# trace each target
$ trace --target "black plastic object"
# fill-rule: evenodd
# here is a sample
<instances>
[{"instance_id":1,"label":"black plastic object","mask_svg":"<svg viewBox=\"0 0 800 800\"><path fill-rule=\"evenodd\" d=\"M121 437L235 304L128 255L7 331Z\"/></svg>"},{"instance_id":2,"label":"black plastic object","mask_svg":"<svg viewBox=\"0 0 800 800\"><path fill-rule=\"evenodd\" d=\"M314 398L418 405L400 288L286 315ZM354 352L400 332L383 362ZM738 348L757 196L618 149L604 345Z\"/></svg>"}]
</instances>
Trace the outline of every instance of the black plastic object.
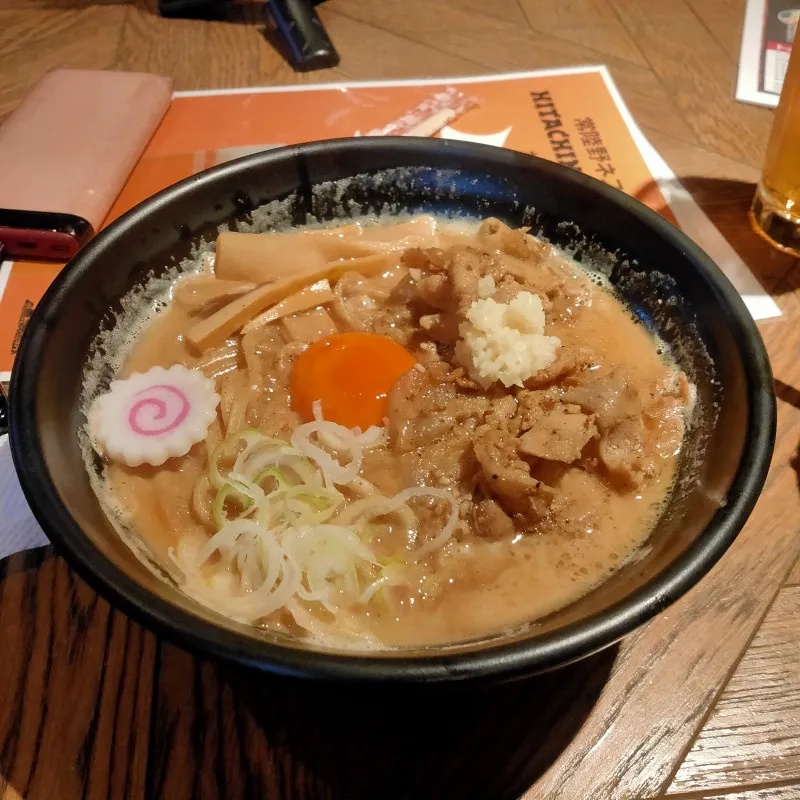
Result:
<instances>
[{"instance_id":1,"label":"black plastic object","mask_svg":"<svg viewBox=\"0 0 800 800\"><path fill-rule=\"evenodd\" d=\"M223 21L229 18L228 0L159 0L159 14L165 18L177 18L216 21Z\"/></svg>"},{"instance_id":2,"label":"black plastic object","mask_svg":"<svg viewBox=\"0 0 800 800\"><path fill-rule=\"evenodd\" d=\"M269 0L267 10L273 20L287 50L286 54L293 68L298 71L307 71L335 67L339 62L339 56L330 39L310 0Z\"/></svg>"},{"instance_id":3,"label":"black plastic object","mask_svg":"<svg viewBox=\"0 0 800 800\"><path fill-rule=\"evenodd\" d=\"M10 391L12 452L23 490L44 531L87 582L136 619L193 650L272 672L312 678L368 681L431 682L510 678L552 669L606 647L668 606L699 581L728 548L749 515L765 479L775 436L775 399L767 355L754 323L737 292L714 264L692 241L658 214L618 190L571 169L510 150L444 140L381 137L312 143L259 153L197 174L140 204L97 235L60 274L35 309L18 352ZM192 243L271 200L284 200L299 224L308 218L331 219L393 207L396 211L496 215L513 225L527 225L556 243L573 247L577 258L606 261L611 280L644 324L674 344L676 358L696 382L698 419L685 452L697 457L680 459L678 483L639 560L627 566L582 599L536 623L511 632L442 647L400 649L386 653L343 653L227 620L195 604L144 566L114 531L92 491L78 445L83 366L95 335L111 322L122 297L154 270L165 271L188 253Z\"/></svg>"},{"instance_id":4,"label":"black plastic object","mask_svg":"<svg viewBox=\"0 0 800 800\"><path fill-rule=\"evenodd\" d=\"M339 62L339 56L314 8L313 0L220 0L159 0L159 11L162 17L239 22L266 22L271 20L277 32L279 49L296 71L307 71L335 67Z\"/></svg>"}]
</instances>

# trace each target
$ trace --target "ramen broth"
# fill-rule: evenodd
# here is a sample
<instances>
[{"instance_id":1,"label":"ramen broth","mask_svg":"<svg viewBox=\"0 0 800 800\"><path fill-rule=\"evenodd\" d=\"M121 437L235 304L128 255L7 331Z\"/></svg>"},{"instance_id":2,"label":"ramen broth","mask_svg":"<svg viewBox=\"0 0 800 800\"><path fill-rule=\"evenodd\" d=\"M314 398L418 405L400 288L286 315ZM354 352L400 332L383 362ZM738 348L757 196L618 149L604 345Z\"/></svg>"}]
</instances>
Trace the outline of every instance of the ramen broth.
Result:
<instances>
[{"instance_id":1,"label":"ramen broth","mask_svg":"<svg viewBox=\"0 0 800 800\"><path fill-rule=\"evenodd\" d=\"M386 253L376 246L383 263L360 274L361 250L334 252L337 265L351 259L353 268L332 272L332 301L271 321L243 334L239 329L203 351L190 341L189 331L231 302L231 295L202 303L203 275L180 278L166 309L156 315L135 342L118 378L180 364L211 377L221 401L207 435L184 455L154 466L107 461L105 490L126 513L127 521L165 563L193 557L215 532L213 503L219 499L208 479L210 457L231 434L246 429L287 442L310 415L299 406L300 387L325 410L333 374L352 382L344 373L319 372L320 387L297 376L302 357L308 362L320 342L350 331L382 338L410 355L411 364L376 402L386 404L374 447L365 445L357 481L339 487L343 512L373 491L390 498L411 487L435 487L452 497L459 516L446 542L420 555L446 523L447 507L436 499L409 501L413 516L379 513L357 530L373 555L355 572L356 594L332 571L325 584L330 602L306 601L294 615L283 606L252 624L343 646L387 647L451 642L494 633L540 618L582 597L640 551L670 490L691 404L691 386L671 361L663 343L654 339L607 286L548 245L490 219L479 227L369 228L352 236L365 251L395 236L400 244ZM541 339L530 338L533 359L558 342L554 360L509 387L478 372L478 353L466 367L463 352L468 310L509 308L521 293L541 298L545 324ZM248 593L234 560L227 563L220 549L198 571L213 589L189 592L214 609L214 592ZM291 269L302 231L277 242L269 256ZM242 499L225 507L223 522L246 512ZM508 330L480 334L494 348ZM348 461L335 446L329 452L342 463ZM220 281L221 258L218 249L215 280ZM378 368L365 356L363 371Z\"/></svg>"}]
</instances>

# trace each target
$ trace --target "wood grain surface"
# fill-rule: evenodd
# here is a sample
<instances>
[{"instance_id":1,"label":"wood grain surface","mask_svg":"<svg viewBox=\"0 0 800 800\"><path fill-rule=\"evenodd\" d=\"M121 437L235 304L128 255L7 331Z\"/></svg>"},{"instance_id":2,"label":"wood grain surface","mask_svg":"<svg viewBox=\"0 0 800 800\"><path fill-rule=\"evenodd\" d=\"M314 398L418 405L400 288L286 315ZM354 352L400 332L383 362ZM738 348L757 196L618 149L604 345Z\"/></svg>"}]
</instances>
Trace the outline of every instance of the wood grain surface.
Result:
<instances>
[{"instance_id":1,"label":"wood grain surface","mask_svg":"<svg viewBox=\"0 0 800 800\"><path fill-rule=\"evenodd\" d=\"M151 0L127 3L80 0L4 0L0 5L0 118L14 108L34 81L54 66L147 70L170 75L179 89L357 79L454 75L606 62L637 121L703 208L777 299L785 317L760 325L773 364L779 400L778 443L765 490L747 526L717 568L681 601L614 648L549 676L492 689L393 693L330 689L262 678L194 657L148 634L96 596L48 548L0 562L0 798L348 798L515 798L530 800L795 800L800 797L800 679L795 654L800 632L800 497L797 472L800 431L800 275L795 260L773 251L748 229L746 213L759 171L773 112L732 100L745 0L561 0L375 0L328 0L318 10L342 57L337 69L308 74L293 73L257 25L160 19Z\"/></svg>"},{"instance_id":2,"label":"wood grain surface","mask_svg":"<svg viewBox=\"0 0 800 800\"><path fill-rule=\"evenodd\" d=\"M90 589L48 548L17 555L0 562L0 771L0 797L67 798L144 797L156 649L155 637L110 607Z\"/></svg>"},{"instance_id":3,"label":"wood grain surface","mask_svg":"<svg viewBox=\"0 0 800 800\"><path fill-rule=\"evenodd\" d=\"M730 792L709 794L705 793L691 793L677 796L670 795L671 800L797 800L800 796L800 784L771 783L760 788L744 789L736 789Z\"/></svg>"},{"instance_id":4,"label":"wood grain surface","mask_svg":"<svg viewBox=\"0 0 800 800\"><path fill-rule=\"evenodd\" d=\"M787 577L786 585L791 586L800 585L800 561L798 561L793 568L788 578Z\"/></svg>"},{"instance_id":5,"label":"wood grain surface","mask_svg":"<svg viewBox=\"0 0 800 800\"><path fill-rule=\"evenodd\" d=\"M797 656L798 644L795 635L800 623L800 587L792 586L781 590L753 641L720 697L701 732L677 773L669 789L669 794L699 790L718 789L739 784L762 784L772 781L800 781L800 660Z\"/></svg>"},{"instance_id":6,"label":"wood grain surface","mask_svg":"<svg viewBox=\"0 0 800 800\"><path fill-rule=\"evenodd\" d=\"M563 746L575 736L594 705L614 661L615 648L543 678L479 690L431 690L405 691L319 686L253 677L235 669L219 668L165 644L160 653L155 738L158 742L152 769L151 796L164 799L221 796L233 798L348 798L352 800L453 797L456 786L460 797L508 799L516 798L551 765Z\"/></svg>"}]
</instances>

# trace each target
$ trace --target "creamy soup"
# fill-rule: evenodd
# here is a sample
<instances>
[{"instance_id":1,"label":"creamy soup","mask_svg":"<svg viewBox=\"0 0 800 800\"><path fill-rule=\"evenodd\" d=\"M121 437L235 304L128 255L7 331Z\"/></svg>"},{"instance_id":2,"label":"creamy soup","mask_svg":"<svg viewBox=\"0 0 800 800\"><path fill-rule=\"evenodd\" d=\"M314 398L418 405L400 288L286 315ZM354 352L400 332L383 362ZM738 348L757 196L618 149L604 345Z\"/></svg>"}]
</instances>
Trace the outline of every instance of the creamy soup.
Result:
<instances>
[{"instance_id":1,"label":"creamy soup","mask_svg":"<svg viewBox=\"0 0 800 800\"><path fill-rule=\"evenodd\" d=\"M105 461L105 487L141 537L170 565L186 593L215 611L239 620L341 647L386 647L451 642L489 634L541 618L586 594L637 553L652 529L672 483L692 400L692 387L659 343L603 283L543 241L492 219L466 229L419 216L406 222L271 234L223 233L201 272L180 278L171 289L169 304L140 335L110 393L98 399L89 415L89 434ZM170 397L157 402L146 394L166 389Z\"/></svg>"}]
</instances>

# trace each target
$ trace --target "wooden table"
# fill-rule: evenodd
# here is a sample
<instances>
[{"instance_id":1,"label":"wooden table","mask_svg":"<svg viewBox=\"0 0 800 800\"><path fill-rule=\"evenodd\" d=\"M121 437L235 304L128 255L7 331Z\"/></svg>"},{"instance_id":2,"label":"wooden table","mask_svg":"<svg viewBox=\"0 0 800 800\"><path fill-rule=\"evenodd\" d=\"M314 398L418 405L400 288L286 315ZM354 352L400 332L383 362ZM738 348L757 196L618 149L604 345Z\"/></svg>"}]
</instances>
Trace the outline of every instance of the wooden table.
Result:
<instances>
[{"instance_id":1,"label":"wooden table","mask_svg":"<svg viewBox=\"0 0 800 800\"><path fill-rule=\"evenodd\" d=\"M97 596L49 549L10 558L0 565L0 788L2 798L348 798L511 798L581 800L639 798L762 800L800 799L800 663L795 655L800 632L798 441L800 434L800 276L793 259L775 253L750 232L745 218L773 112L732 101L744 0L492 0L329 0L319 11L343 58L338 69L298 76L283 63L255 26L160 20L147 5L75 0L4 0L0 6L0 117L11 110L40 75L54 66L146 70L171 75L178 89L355 79L458 75L606 62L642 129L781 305L785 317L760 325L772 359L779 399L778 443L767 485L750 521L720 565L685 598L615 648L555 674L505 687L445 694L366 695L261 679L193 657L143 630Z\"/></svg>"}]
</instances>

